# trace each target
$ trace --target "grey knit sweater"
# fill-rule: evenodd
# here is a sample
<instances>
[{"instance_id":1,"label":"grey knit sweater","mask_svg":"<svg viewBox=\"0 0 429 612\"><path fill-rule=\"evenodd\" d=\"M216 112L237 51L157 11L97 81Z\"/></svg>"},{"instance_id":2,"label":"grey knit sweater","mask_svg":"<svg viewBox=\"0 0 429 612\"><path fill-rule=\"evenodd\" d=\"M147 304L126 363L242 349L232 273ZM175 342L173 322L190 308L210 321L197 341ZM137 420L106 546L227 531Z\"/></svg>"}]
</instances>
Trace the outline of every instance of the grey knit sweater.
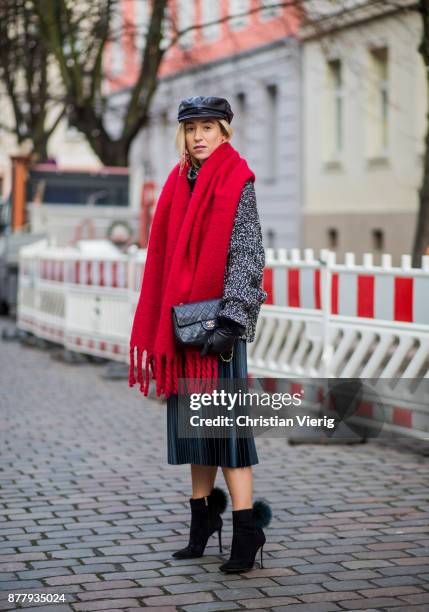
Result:
<instances>
[{"instance_id":1,"label":"grey knit sweater","mask_svg":"<svg viewBox=\"0 0 429 612\"><path fill-rule=\"evenodd\" d=\"M266 300L267 294L261 287L265 262L265 254L262 239L262 232L257 207L253 181L248 181L243 188L237 209L230 241L227 263L224 278L224 289L222 307L219 316L225 317L245 327L245 333L241 336L249 342L254 342L256 324L262 303ZM199 173L191 168L188 172L188 179L192 190Z\"/></svg>"}]
</instances>

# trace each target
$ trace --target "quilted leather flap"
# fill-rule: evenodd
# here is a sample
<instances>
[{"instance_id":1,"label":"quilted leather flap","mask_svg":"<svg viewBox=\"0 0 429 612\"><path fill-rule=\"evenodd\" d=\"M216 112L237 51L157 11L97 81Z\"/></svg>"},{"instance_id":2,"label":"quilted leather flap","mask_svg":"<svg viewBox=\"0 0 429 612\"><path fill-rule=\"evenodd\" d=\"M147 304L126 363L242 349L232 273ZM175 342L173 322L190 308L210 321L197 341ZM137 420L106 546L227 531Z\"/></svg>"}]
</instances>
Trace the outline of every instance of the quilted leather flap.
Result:
<instances>
[{"instance_id":1,"label":"quilted leather flap","mask_svg":"<svg viewBox=\"0 0 429 612\"><path fill-rule=\"evenodd\" d=\"M220 299L212 299L212 300L183 304L171 307L174 313L176 318L177 325L180 326L190 325L199 321L206 321L215 320L222 304Z\"/></svg>"}]
</instances>

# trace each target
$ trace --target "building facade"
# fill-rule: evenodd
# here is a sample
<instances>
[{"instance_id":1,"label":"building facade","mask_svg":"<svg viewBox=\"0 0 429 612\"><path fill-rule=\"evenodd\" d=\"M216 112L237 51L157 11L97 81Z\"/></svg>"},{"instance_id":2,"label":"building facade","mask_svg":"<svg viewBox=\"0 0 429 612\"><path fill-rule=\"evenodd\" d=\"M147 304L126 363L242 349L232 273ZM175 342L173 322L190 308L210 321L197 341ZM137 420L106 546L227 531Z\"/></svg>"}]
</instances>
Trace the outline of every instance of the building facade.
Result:
<instances>
[{"instance_id":1,"label":"building facade","mask_svg":"<svg viewBox=\"0 0 429 612\"><path fill-rule=\"evenodd\" d=\"M318 28L306 27L301 32L303 63L303 137L304 159L303 167L304 247L331 248L341 255L348 251L358 253L371 252L375 254L392 253L397 264L401 254L411 252L414 236L424 149L425 118L427 106L425 70L417 49L421 35L421 17L413 10L393 10L388 2L382 10L373 10L368 2L355 2L347 16L340 17L331 13L321 20Z\"/></svg>"},{"instance_id":2,"label":"building facade","mask_svg":"<svg viewBox=\"0 0 429 612\"><path fill-rule=\"evenodd\" d=\"M274 4L260 0L223 0L219 2L209 0L183 1L177 0L169 3L170 15L180 31L195 24L197 28L192 30L167 52L162 63L158 87L152 103L148 127L143 129L133 145L130 157L130 164L133 174L155 182L158 192L178 158L174 143L177 124L177 110L181 99L196 95L213 95L225 97L230 101L234 114L232 125L234 132L232 144L248 162L257 177L255 185L265 245L275 247L294 247L299 245L301 229L301 188L300 157L301 91L299 46L295 35L298 23L297 14L284 7L264 8L264 4ZM112 89L123 93L136 76L137 61L121 45L120 57L114 60L116 79ZM137 13L143 6L125 2L122 18L146 20L148 15ZM116 55L112 49L111 60ZM135 45L137 54L140 46Z\"/></svg>"}]
</instances>

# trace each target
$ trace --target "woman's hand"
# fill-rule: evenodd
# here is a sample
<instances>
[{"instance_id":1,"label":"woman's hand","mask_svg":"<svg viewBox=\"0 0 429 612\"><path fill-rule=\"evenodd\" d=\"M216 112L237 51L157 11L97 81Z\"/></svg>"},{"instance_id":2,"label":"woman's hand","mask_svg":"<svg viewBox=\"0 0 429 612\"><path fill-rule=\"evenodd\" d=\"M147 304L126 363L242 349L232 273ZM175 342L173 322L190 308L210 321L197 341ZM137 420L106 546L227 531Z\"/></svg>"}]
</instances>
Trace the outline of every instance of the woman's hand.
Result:
<instances>
[{"instance_id":1,"label":"woman's hand","mask_svg":"<svg viewBox=\"0 0 429 612\"><path fill-rule=\"evenodd\" d=\"M245 327L235 322L224 319L222 322L222 327L215 329L205 342L205 344L200 353L201 357L209 353L221 354L222 353L230 353L237 338L241 336L245 331Z\"/></svg>"}]
</instances>

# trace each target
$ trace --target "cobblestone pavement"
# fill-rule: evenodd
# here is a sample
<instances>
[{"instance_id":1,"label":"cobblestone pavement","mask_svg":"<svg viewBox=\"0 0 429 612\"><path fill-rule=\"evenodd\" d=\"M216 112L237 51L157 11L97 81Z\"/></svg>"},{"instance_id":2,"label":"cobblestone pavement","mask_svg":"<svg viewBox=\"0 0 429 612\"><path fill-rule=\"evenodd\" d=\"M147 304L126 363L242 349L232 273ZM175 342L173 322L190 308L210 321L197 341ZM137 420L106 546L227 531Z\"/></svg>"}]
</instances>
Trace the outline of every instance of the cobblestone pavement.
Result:
<instances>
[{"instance_id":1,"label":"cobblestone pavement","mask_svg":"<svg viewBox=\"0 0 429 612\"><path fill-rule=\"evenodd\" d=\"M33 610L57 611L136 610L145 606L149 610L199 612L215 610L260 610L316 612L347 610L429 611L429 458L407 449L370 443L350 446L288 445L281 439L257 439L260 462L255 468L255 497L265 497L273 507L273 520L267 532L265 569L256 569L244 575L226 575L217 570L221 560L228 557L228 550L218 554L214 535L202 559L174 560L170 553L187 542L188 527L189 466L169 466L166 461L165 404L145 399L136 388L129 389L126 381L107 381L101 376L106 366L92 364L70 365L54 360L49 351L26 347L17 342L0 342L0 431L1 439L0 558L2 610L15 609L19 605L8 602L8 593L38 593L64 595L65 603L33 604ZM230 506L225 515L224 541L229 545L231 534ZM0 328L13 326L3 319ZM216 485L224 486L221 472Z\"/></svg>"}]
</instances>

